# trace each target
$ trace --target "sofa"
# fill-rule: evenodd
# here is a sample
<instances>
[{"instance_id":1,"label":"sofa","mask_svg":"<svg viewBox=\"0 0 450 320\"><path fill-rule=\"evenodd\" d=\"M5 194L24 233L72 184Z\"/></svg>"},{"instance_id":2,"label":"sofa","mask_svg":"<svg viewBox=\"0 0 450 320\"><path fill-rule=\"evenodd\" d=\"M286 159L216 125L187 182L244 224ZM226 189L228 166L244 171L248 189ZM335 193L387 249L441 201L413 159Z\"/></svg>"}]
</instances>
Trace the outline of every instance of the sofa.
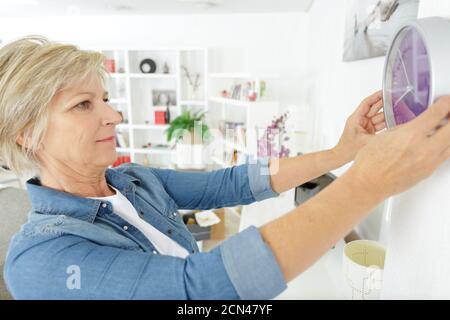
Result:
<instances>
[{"instance_id":1,"label":"sofa","mask_svg":"<svg viewBox=\"0 0 450 320\"><path fill-rule=\"evenodd\" d=\"M26 191L18 188L7 187L0 189L0 215L1 219L0 228L0 300L8 300L13 299L6 288L3 277L3 271L6 253L12 236L20 229L20 226L26 222L31 205Z\"/></svg>"}]
</instances>

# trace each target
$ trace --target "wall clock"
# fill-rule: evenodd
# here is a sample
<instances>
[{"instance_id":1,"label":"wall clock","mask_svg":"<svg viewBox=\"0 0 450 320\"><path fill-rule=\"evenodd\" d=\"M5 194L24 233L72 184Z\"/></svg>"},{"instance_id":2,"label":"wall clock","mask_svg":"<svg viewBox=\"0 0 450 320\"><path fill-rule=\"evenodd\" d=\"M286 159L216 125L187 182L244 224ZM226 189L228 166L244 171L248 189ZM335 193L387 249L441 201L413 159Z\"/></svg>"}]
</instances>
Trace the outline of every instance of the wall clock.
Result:
<instances>
[{"instance_id":1,"label":"wall clock","mask_svg":"<svg viewBox=\"0 0 450 320\"><path fill-rule=\"evenodd\" d=\"M438 17L433 17L410 21L402 25L396 33L387 54L384 71L383 84L384 111L388 128L411 121L424 111L440 96L450 94L450 20Z\"/></svg>"}]
</instances>

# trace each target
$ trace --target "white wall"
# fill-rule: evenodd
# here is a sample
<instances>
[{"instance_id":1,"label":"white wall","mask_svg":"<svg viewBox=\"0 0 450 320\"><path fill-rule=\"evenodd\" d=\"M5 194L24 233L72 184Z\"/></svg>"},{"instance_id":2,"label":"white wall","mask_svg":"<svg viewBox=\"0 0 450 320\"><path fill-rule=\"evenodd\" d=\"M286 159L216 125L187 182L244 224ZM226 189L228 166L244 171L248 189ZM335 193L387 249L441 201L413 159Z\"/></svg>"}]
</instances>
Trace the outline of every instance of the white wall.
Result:
<instances>
[{"instance_id":1,"label":"white wall","mask_svg":"<svg viewBox=\"0 0 450 320\"><path fill-rule=\"evenodd\" d=\"M331 147L336 144L345 124L345 120L358 105L362 99L377 90L381 89L383 64L384 58L377 58L352 62L342 62L343 53L346 4L346 0L315 0L309 12L309 35L308 68L307 77L304 82L307 86L307 100L315 114L314 125L314 134L312 138L312 147L317 150ZM335 172L340 174L342 170Z\"/></svg>"},{"instance_id":2,"label":"white wall","mask_svg":"<svg viewBox=\"0 0 450 320\"><path fill-rule=\"evenodd\" d=\"M316 150L332 147L337 141L344 127L346 119L364 98L382 87L382 76L384 65L384 57L348 62L342 62L346 11L348 4L348 0L315 0L308 14L309 21L308 28L308 62L305 77L302 82L306 87L306 101L314 112L311 120L314 124L311 139L311 149ZM450 16L450 0L420 0L419 17L438 15L443 16ZM341 174L346 167L334 173Z\"/></svg>"},{"instance_id":3,"label":"white wall","mask_svg":"<svg viewBox=\"0 0 450 320\"><path fill-rule=\"evenodd\" d=\"M245 53L244 60L244 70L228 70L228 72L239 71L279 73L283 80L281 91L283 106L292 103L297 104L302 97L299 79L306 66L306 49L302 40L307 38L307 13L279 13L277 14L241 14L207 15L170 15L119 17L57 17L0 19L0 38L5 42L29 34L41 34L53 40L69 42L85 47L131 48L197 46L216 48L243 48Z\"/></svg>"},{"instance_id":4,"label":"white wall","mask_svg":"<svg viewBox=\"0 0 450 320\"><path fill-rule=\"evenodd\" d=\"M310 107L312 111L310 120L313 124L309 138L309 146L311 151L320 150L334 146L337 142L344 127L346 119L359 104L362 99L381 88L384 63L384 57L348 62L342 62L346 11L348 6L348 0L315 0L308 14L309 21L308 46L308 63L303 82L306 86L306 102ZM421 0L419 7L419 17L434 16L432 15L450 16L450 0ZM366 237L378 237L384 207L382 204L365 222L360 225L359 229ZM341 174L350 166L348 165L333 172L339 175ZM385 241L383 234L381 240Z\"/></svg>"},{"instance_id":5,"label":"white wall","mask_svg":"<svg viewBox=\"0 0 450 320\"><path fill-rule=\"evenodd\" d=\"M352 62L343 62L344 30L347 4L347 0L315 0L309 12L308 69L303 83L307 86L307 102L312 110L311 122L313 123L309 137L310 151L320 150L332 147L336 144L344 127L346 119L355 109L363 98L380 89L382 85L383 57ZM363 222L355 229L365 238L378 239L383 211L383 203ZM333 172L338 175L342 174L349 166L349 164Z\"/></svg>"}]
</instances>

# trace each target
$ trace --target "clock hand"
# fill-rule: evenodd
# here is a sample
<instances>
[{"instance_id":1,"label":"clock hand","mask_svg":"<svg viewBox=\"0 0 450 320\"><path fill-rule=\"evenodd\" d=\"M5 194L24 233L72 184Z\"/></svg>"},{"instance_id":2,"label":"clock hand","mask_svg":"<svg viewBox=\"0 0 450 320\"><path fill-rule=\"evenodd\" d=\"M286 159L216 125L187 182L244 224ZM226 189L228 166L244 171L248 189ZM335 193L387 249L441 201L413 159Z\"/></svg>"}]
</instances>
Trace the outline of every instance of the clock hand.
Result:
<instances>
[{"instance_id":1,"label":"clock hand","mask_svg":"<svg viewBox=\"0 0 450 320\"><path fill-rule=\"evenodd\" d=\"M401 61L403 70L405 75L408 86L410 86L411 83L410 82L407 71L406 70L406 66L405 66L401 51L400 50L399 48L398 50L397 50Z\"/></svg>"},{"instance_id":2,"label":"clock hand","mask_svg":"<svg viewBox=\"0 0 450 320\"><path fill-rule=\"evenodd\" d=\"M417 93L417 90L414 89L416 88L412 89L413 95L414 93L415 101L416 102L420 102L420 99Z\"/></svg>"},{"instance_id":3,"label":"clock hand","mask_svg":"<svg viewBox=\"0 0 450 320\"><path fill-rule=\"evenodd\" d=\"M394 109L397 105L399 101L400 102L408 93L412 91L412 88L409 87L397 100L394 104Z\"/></svg>"}]
</instances>

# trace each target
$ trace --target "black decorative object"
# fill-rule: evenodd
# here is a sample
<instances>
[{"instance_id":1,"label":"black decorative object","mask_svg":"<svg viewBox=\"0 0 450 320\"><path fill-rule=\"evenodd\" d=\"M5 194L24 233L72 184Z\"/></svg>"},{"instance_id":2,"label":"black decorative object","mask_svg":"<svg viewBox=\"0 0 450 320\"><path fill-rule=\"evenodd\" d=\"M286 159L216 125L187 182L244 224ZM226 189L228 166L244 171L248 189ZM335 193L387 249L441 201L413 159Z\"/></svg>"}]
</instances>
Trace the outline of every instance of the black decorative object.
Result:
<instances>
[{"instance_id":1,"label":"black decorative object","mask_svg":"<svg viewBox=\"0 0 450 320\"><path fill-rule=\"evenodd\" d=\"M151 59L145 59L141 61L140 65L140 69L142 73L155 73L157 67L155 62Z\"/></svg>"},{"instance_id":2,"label":"black decorative object","mask_svg":"<svg viewBox=\"0 0 450 320\"><path fill-rule=\"evenodd\" d=\"M170 102L168 102L166 107L165 122L167 124L171 123L170 122Z\"/></svg>"}]
</instances>

